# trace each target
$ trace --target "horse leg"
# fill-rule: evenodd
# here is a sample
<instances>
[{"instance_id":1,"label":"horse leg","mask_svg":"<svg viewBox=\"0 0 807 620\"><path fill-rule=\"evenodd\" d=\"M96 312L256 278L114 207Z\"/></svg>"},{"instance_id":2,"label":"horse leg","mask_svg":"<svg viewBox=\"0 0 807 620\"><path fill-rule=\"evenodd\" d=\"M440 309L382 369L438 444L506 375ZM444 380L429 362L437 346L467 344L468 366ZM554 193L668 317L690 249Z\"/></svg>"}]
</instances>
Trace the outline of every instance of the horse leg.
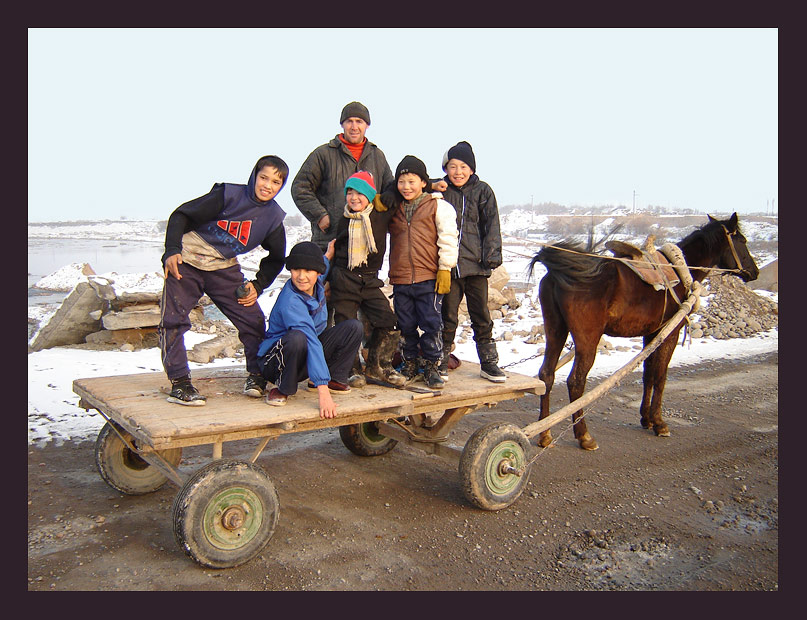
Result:
<instances>
[{"instance_id":1,"label":"horse leg","mask_svg":"<svg viewBox=\"0 0 807 620\"><path fill-rule=\"evenodd\" d=\"M567 380L567 386L570 403L582 396L584 392L588 373L592 367L596 354L596 349L600 337L586 338L577 337L573 334L574 339L575 353L574 363ZM573 413L572 418L575 437L582 449L592 451L598 449L598 444L588 432L582 409Z\"/></svg>"},{"instance_id":2,"label":"horse leg","mask_svg":"<svg viewBox=\"0 0 807 620\"><path fill-rule=\"evenodd\" d=\"M663 392L665 387L669 364L677 342L680 329L669 335L661 345L649 356L645 362L643 377L644 388L641 409L642 427L648 428L652 427L657 436L670 437L670 431L661 414Z\"/></svg>"},{"instance_id":3,"label":"horse leg","mask_svg":"<svg viewBox=\"0 0 807 620\"><path fill-rule=\"evenodd\" d=\"M539 296L542 308L546 345L542 364L538 375L546 387L540 398L540 412L539 419L544 419L550 415L550 393L554 383L555 373L558 361L569 334L568 328L552 296L551 287L542 281L539 290ZM547 448L552 442L551 430L547 429L539 434L537 444L543 448Z\"/></svg>"}]
</instances>

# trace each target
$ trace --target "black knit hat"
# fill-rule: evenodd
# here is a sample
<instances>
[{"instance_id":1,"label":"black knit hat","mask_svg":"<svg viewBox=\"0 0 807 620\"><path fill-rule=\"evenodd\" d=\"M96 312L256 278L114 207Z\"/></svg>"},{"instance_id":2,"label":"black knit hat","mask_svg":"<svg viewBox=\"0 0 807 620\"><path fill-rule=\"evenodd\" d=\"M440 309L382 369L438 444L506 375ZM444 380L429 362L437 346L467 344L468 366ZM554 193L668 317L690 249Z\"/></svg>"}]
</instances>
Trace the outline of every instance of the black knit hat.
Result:
<instances>
[{"instance_id":1,"label":"black knit hat","mask_svg":"<svg viewBox=\"0 0 807 620\"><path fill-rule=\"evenodd\" d=\"M406 155L401 161L396 168L395 177L396 183L402 174L408 173L412 173L417 175L428 184L429 180L425 164L421 160L416 157L411 155Z\"/></svg>"},{"instance_id":2,"label":"black knit hat","mask_svg":"<svg viewBox=\"0 0 807 620\"><path fill-rule=\"evenodd\" d=\"M475 157L471 146L467 141L462 141L448 149L443 159L442 166L443 170L445 171L448 161L452 159L457 159L467 164L473 172L476 172L476 166Z\"/></svg>"},{"instance_id":3,"label":"black knit hat","mask_svg":"<svg viewBox=\"0 0 807 620\"><path fill-rule=\"evenodd\" d=\"M360 102L355 101L347 104L343 109L340 118L340 125L344 123L349 118L356 117L360 118L366 122L368 126L371 124L369 110Z\"/></svg>"},{"instance_id":4,"label":"black knit hat","mask_svg":"<svg viewBox=\"0 0 807 620\"><path fill-rule=\"evenodd\" d=\"M292 249L286 258L286 266L288 270L297 269L304 269L316 271L322 274L325 273L326 269L322 251L315 243L308 241L297 243Z\"/></svg>"}]
</instances>

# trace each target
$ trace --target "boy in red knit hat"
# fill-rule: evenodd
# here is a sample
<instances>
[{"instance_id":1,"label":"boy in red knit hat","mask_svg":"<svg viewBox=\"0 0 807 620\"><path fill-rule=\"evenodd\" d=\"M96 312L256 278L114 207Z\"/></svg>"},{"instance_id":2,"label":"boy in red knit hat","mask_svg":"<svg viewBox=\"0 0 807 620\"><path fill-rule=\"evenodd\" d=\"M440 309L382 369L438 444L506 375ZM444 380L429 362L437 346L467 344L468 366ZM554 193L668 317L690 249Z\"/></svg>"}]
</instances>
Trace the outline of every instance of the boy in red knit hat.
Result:
<instances>
[{"instance_id":1,"label":"boy in red knit hat","mask_svg":"<svg viewBox=\"0 0 807 620\"><path fill-rule=\"evenodd\" d=\"M392 367L392 358L398 347L400 332L396 330L396 316L382 290L384 282L377 276L384 259L389 221L395 212L376 200L377 192L372 173L362 170L350 176L345 183L345 207L337 227L332 268L329 275L330 289L330 302L334 310L334 324L357 318L359 309L373 328L365 346L369 349L363 373L358 355L354 363L349 382L352 387L362 387L366 382L365 376L397 386L404 386L407 380Z\"/></svg>"}]
</instances>

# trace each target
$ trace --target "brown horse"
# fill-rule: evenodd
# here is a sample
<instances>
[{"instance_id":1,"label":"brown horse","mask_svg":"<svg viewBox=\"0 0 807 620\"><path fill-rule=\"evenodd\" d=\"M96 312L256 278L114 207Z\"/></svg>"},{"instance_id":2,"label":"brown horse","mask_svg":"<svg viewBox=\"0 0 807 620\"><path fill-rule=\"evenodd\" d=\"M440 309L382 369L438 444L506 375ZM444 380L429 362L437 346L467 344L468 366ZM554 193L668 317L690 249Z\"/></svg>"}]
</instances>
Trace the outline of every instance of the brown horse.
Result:
<instances>
[{"instance_id":1,"label":"brown horse","mask_svg":"<svg viewBox=\"0 0 807 620\"><path fill-rule=\"evenodd\" d=\"M574 343L574 362L567 381L570 403L583 395L588 373L594 362L598 345L603 334L615 337L631 337L642 336L646 347L678 309L678 301L687 297L684 283L676 284L673 297L667 290L656 290L638 277L630 267L612 257L590 255L602 241L595 244L590 236L588 245L567 241L543 248L529 263L530 276L536 263L541 262L548 271L539 284L539 295L545 327L546 348L539 376L547 388L540 400L540 420L549 415L549 399L558 360L570 332ZM733 270L746 282L757 278L759 271L747 248L747 243L738 226L737 213L726 220L716 220L710 216L707 223L690 234L677 244L694 281L701 282L707 275L707 268ZM657 436L669 436L669 430L661 415L661 404L669 363L684 319L644 362L642 403L640 408L642 428L650 429L651 424ZM573 414L574 434L582 449L596 450L598 445L588 432L581 408ZM546 448L552 441L550 430L539 434L538 445Z\"/></svg>"}]
</instances>

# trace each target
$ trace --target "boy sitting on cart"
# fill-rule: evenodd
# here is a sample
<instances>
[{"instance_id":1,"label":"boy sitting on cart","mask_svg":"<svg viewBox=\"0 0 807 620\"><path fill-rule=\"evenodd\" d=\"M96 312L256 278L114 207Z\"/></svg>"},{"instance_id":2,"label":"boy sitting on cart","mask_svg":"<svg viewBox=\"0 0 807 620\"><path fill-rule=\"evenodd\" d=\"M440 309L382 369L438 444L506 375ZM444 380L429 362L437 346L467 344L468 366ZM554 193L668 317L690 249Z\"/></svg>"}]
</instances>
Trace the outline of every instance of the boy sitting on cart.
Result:
<instances>
[{"instance_id":1,"label":"boy sitting on cart","mask_svg":"<svg viewBox=\"0 0 807 620\"><path fill-rule=\"evenodd\" d=\"M296 244L286 258L286 266L292 275L280 292L270 313L265 338L257 351L263 377L276 385L265 396L267 404L275 406L285 405L289 396L296 394L298 382L309 377L308 388L318 391L320 418L332 418L336 416L336 406L330 393L343 394L349 392L348 375L362 340L363 326L358 319L349 319L327 328L328 315L324 287L334 250L334 241L330 242L324 255L315 243L309 241Z\"/></svg>"}]
</instances>

